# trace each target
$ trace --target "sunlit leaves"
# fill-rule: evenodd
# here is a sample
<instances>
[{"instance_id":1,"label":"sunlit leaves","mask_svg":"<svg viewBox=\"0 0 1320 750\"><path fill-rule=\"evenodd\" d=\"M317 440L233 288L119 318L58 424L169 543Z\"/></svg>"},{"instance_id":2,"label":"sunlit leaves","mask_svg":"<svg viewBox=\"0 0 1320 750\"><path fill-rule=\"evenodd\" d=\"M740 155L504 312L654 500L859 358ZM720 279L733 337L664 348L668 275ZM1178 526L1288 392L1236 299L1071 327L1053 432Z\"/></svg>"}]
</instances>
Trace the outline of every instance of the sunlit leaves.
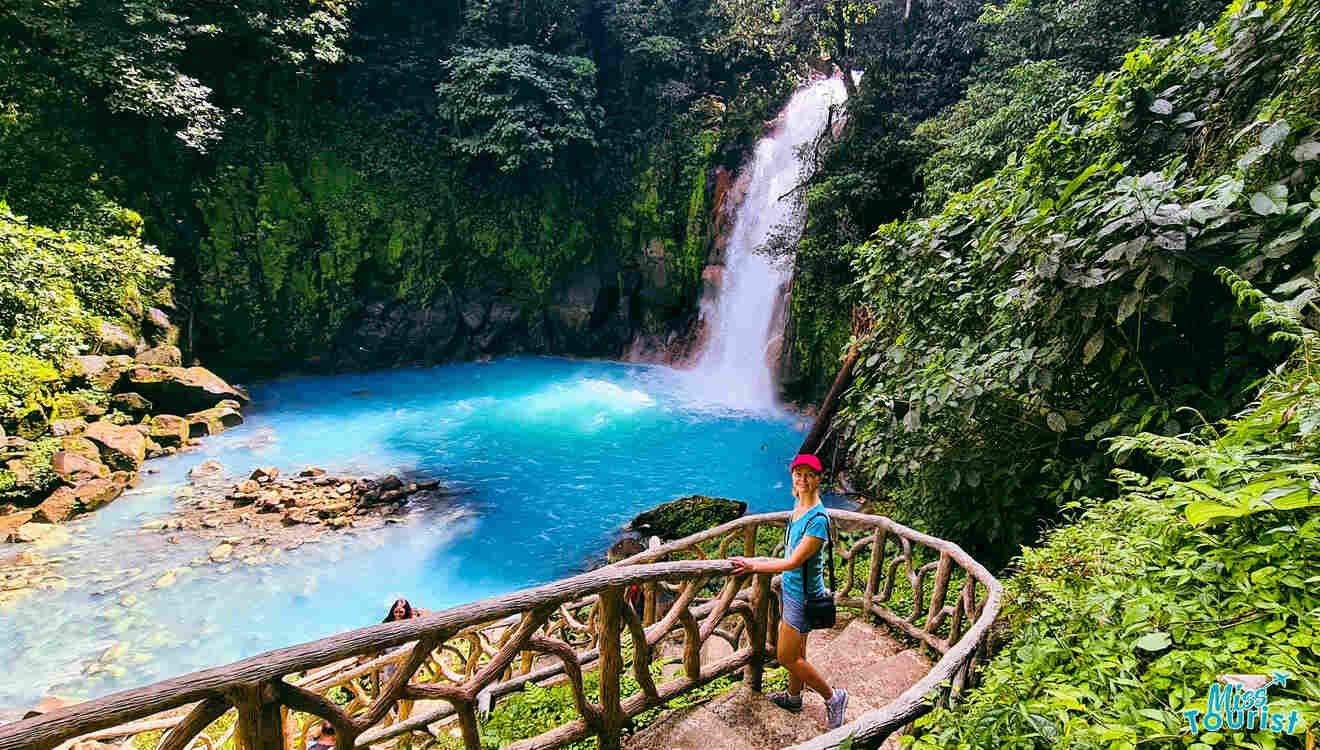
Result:
<instances>
[{"instance_id":1,"label":"sunlit leaves","mask_svg":"<svg viewBox=\"0 0 1320 750\"><path fill-rule=\"evenodd\" d=\"M1287 207L1288 190L1286 186L1281 184L1270 185L1265 191L1255 192L1250 199L1250 204L1253 211L1260 215L1283 214Z\"/></svg>"}]
</instances>

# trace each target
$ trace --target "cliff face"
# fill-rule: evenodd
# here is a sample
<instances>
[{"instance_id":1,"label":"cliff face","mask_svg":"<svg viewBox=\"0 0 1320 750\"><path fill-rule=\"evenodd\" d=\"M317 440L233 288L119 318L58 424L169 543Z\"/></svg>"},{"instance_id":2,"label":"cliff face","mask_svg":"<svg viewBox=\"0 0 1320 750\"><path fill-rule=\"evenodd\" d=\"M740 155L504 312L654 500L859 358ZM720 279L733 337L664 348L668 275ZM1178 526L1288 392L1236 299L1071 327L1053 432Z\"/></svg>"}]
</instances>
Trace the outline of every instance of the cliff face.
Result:
<instances>
[{"instance_id":1,"label":"cliff face","mask_svg":"<svg viewBox=\"0 0 1320 750\"><path fill-rule=\"evenodd\" d=\"M187 343L209 362L261 372L309 368L324 371L361 369L519 353L620 357L637 338L665 342L691 326L717 221L717 171L713 163L718 134L712 131L696 141L693 153L664 155L637 176L629 195L591 197L591 184L527 186L514 193L475 192L461 179L438 179L421 192L328 153L225 170L200 203L190 285L196 337ZM158 239L176 247L192 239L181 234Z\"/></svg>"}]
</instances>

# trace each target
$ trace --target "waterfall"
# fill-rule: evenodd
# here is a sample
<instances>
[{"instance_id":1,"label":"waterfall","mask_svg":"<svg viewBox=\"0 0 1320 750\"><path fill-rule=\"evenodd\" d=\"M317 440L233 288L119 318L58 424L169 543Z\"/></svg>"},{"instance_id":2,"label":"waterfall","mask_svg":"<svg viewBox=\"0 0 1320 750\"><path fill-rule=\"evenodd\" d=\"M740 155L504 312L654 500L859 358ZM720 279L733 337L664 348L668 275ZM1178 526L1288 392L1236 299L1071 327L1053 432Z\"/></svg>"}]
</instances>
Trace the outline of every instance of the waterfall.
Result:
<instances>
[{"instance_id":1,"label":"waterfall","mask_svg":"<svg viewBox=\"0 0 1320 750\"><path fill-rule=\"evenodd\" d=\"M843 80L837 76L817 81L796 91L779 116L775 131L760 141L746 170L751 174L746 196L739 207L726 251L719 295L711 302L703 302L701 316L709 331L706 347L696 364L694 375L700 379L706 396L735 407L757 409L772 408L778 403L774 372L783 339L785 288L791 276L791 259L776 261L757 251L782 224L800 232L800 217L795 215L794 199L787 195L803 176L798 148L817 138L827 124L830 106L847 98Z\"/></svg>"}]
</instances>

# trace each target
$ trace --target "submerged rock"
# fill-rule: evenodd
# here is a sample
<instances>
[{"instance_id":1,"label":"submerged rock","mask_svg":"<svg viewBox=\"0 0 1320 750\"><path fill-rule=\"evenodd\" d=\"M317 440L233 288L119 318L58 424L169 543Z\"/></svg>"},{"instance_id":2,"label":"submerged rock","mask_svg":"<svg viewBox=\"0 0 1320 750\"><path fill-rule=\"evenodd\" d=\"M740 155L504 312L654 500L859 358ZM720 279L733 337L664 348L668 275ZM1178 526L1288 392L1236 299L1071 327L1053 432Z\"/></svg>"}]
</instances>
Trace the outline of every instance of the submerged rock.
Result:
<instances>
[{"instance_id":1,"label":"submerged rock","mask_svg":"<svg viewBox=\"0 0 1320 750\"><path fill-rule=\"evenodd\" d=\"M690 535L741 517L746 511L746 503L723 498L716 498L700 495L695 495L674 500L639 514L630 524L629 528L659 536L665 539L675 539Z\"/></svg>"},{"instance_id":2,"label":"submerged rock","mask_svg":"<svg viewBox=\"0 0 1320 750\"><path fill-rule=\"evenodd\" d=\"M194 480L210 478L221 474L224 470L223 465L218 461L210 458L189 471L189 478Z\"/></svg>"},{"instance_id":3,"label":"submerged rock","mask_svg":"<svg viewBox=\"0 0 1320 750\"><path fill-rule=\"evenodd\" d=\"M48 523L27 522L10 533L9 541L16 543L34 543L39 547L55 546L67 541L71 536L70 532L62 526Z\"/></svg>"}]
</instances>

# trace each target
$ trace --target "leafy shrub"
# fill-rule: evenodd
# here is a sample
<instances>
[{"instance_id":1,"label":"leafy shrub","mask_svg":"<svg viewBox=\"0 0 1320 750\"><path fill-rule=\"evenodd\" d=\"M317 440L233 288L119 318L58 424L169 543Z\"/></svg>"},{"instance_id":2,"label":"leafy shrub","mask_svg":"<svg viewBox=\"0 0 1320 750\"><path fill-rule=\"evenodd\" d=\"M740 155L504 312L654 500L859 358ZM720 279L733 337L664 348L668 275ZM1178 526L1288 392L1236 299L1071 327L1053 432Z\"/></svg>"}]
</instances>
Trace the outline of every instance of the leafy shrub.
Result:
<instances>
[{"instance_id":1,"label":"leafy shrub","mask_svg":"<svg viewBox=\"0 0 1320 750\"><path fill-rule=\"evenodd\" d=\"M436 85L441 119L449 123L454 131L451 141L456 150L475 159L488 159L504 172L516 172L524 168L550 169L558 160L581 154L596 144L595 125L603 116L603 110L594 104L596 68L591 59L542 53L524 45L499 49L459 49L456 55L440 63L447 79Z\"/></svg>"},{"instance_id":2,"label":"leafy shrub","mask_svg":"<svg viewBox=\"0 0 1320 750\"><path fill-rule=\"evenodd\" d=\"M855 462L871 485L891 492L907 515L924 517L934 532L952 535L994 563L1034 532L1036 520L1073 496L1102 493L1108 466L1095 441L1110 435L1147 430L1177 435L1184 427L1178 407L1191 404L1215 420L1242 404L1244 389L1278 358L1278 348L1249 337L1210 270L1227 263L1255 282L1280 283L1311 263L1320 211L1320 161L1312 104L1320 93L1320 53L1302 29L1320 24L1320 2L1231 8L1214 29L1192 32L1173 42L1147 42L1129 54L1122 70L1100 77L1064 116L1046 126L1025 153L968 193L954 196L937 217L885 225L856 253L853 295L871 322L848 403L841 413Z\"/></svg>"},{"instance_id":3,"label":"leafy shrub","mask_svg":"<svg viewBox=\"0 0 1320 750\"><path fill-rule=\"evenodd\" d=\"M1269 748L1302 746L1299 735L1320 715L1320 579L1320 512L1309 488L1320 456L1320 388L1315 347L1307 344L1287 370L1268 378L1255 404L1216 428L1206 425L1174 437L1143 433L1114 440L1111 451L1147 453L1166 469L1151 476L1125 470L1113 472L1121 494L1116 500L1090 505L1076 522L1051 532L1042 547L1023 550L1009 583L1004 616L1015 636L983 672L983 684L955 711L940 710L920 720L916 748L1131 748L1161 740L1168 746ZM1271 712L1300 711L1302 718L1292 737L1260 731L1221 731L1189 736L1183 708L1203 710L1207 687L1223 674L1267 674L1276 670L1292 674L1286 685L1270 688ZM1295 313L1287 325L1295 333L1302 329ZM1274 306L1275 320L1288 317ZM1303 331L1312 345L1315 331ZM1255 298L1251 304L1278 304Z\"/></svg>"},{"instance_id":4,"label":"leafy shrub","mask_svg":"<svg viewBox=\"0 0 1320 750\"><path fill-rule=\"evenodd\" d=\"M160 290L167 281L170 261L153 248L134 237L97 235L87 232L59 232L33 224L11 213L7 205L0 201L0 347L10 354L35 356L52 362L74 353L94 330L94 317L132 318L125 313L126 306Z\"/></svg>"},{"instance_id":5,"label":"leafy shrub","mask_svg":"<svg viewBox=\"0 0 1320 750\"><path fill-rule=\"evenodd\" d=\"M1049 60L1022 64L979 80L969 87L963 98L939 115L918 125L913 136L934 141L936 150L919 169L924 181L922 204L926 212L937 212L953 194L969 190L978 182L991 176L1006 160L1009 154L1028 146L1042 127L1062 114L1079 90L1083 76Z\"/></svg>"}]
</instances>

